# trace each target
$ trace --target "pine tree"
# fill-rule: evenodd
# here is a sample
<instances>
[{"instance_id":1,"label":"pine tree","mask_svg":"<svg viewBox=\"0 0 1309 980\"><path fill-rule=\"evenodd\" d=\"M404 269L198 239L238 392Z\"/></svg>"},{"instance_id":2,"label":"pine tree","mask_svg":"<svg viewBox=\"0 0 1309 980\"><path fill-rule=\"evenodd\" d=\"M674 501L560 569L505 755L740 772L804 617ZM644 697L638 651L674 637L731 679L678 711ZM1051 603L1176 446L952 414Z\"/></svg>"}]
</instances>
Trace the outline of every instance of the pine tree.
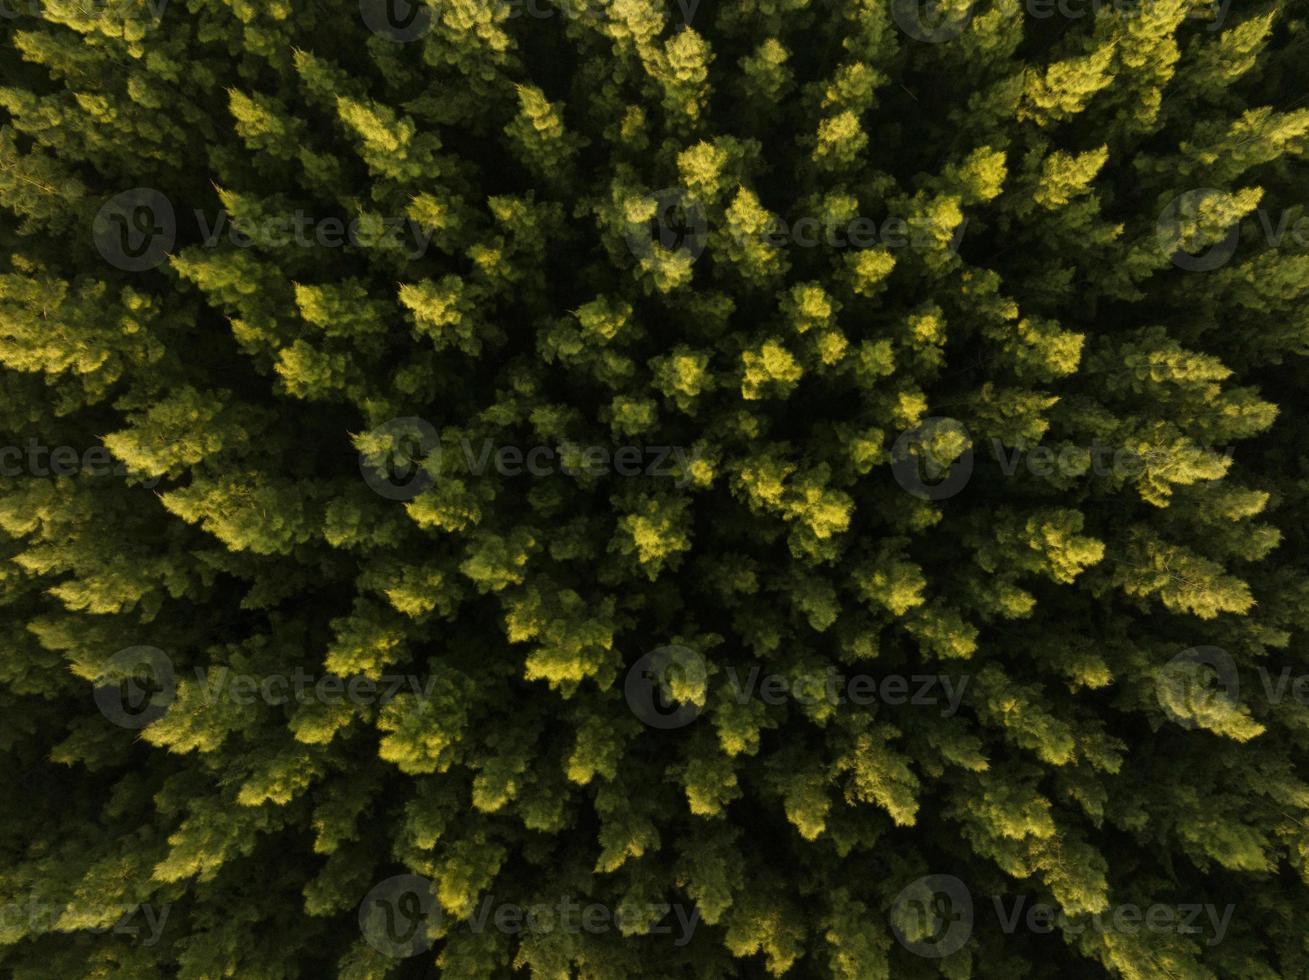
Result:
<instances>
[{"instance_id":1,"label":"pine tree","mask_svg":"<svg viewBox=\"0 0 1309 980\"><path fill-rule=\"evenodd\" d=\"M1309 350L1309 110L1298 104L1309 19L1297 4L1105 3L1077 18L1039 1L795 0L242 4L193 0L44 0L0 12L0 604L9 628L0 662L0 968L11 977L681 978L1300 978L1309 976L1309 720L1304 701L1309 444L1297 419Z\"/></svg>"}]
</instances>

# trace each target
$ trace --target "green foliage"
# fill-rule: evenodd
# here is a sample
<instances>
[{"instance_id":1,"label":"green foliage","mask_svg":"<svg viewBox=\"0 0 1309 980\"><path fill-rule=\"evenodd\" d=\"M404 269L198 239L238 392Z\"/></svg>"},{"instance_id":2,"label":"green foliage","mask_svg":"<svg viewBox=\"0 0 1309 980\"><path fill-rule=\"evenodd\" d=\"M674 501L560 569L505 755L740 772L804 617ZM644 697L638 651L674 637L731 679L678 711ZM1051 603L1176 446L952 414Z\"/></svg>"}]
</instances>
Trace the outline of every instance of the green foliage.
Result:
<instances>
[{"instance_id":1,"label":"green foliage","mask_svg":"<svg viewBox=\"0 0 1309 980\"><path fill-rule=\"evenodd\" d=\"M668 978L1298 980L1309 976L1309 709L1300 676L1309 670L1309 434L1298 418L1309 378L1309 117L1302 3L838 0L428 1L400 24L403 3L45 0L0 9L0 605L7 627L0 674L0 973L17 978ZM428 879L430 908L407 959L369 930L368 895L404 873ZM1233 910L1221 933L1101 927L1118 909ZM973 897L971 928L947 951L929 917L927 875L957 879ZM608 929L505 928L496 911L570 902L605 912ZM828 687L855 676L907 681L906 697L828 697ZM147 667L159 692L128 719L112 703ZM996 921L1017 897L1050 910L1048 930ZM941 700L917 701L918 678L949 681ZM66 471L30 445L76 449Z\"/></svg>"}]
</instances>

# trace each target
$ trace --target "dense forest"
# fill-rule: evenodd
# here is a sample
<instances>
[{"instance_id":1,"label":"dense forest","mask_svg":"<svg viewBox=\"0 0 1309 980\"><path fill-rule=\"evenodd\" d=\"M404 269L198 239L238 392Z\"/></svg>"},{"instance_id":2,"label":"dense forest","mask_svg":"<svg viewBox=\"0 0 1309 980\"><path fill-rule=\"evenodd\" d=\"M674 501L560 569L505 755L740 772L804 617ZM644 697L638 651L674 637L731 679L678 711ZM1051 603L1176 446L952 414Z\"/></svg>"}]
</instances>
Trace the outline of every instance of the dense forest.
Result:
<instances>
[{"instance_id":1,"label":"dense forest","mask_svg":"<svg viewBox=\"0 0 1309 980\"><path fill-rule=\"evenodd\" d=\"M1301 422L1309 371L1309 3L1211 0L0 0L0 974L17 979L663 980L781 977L821 980L1304 980L1309 977L1309 426Z\"/></svg>"}]
</instances>

